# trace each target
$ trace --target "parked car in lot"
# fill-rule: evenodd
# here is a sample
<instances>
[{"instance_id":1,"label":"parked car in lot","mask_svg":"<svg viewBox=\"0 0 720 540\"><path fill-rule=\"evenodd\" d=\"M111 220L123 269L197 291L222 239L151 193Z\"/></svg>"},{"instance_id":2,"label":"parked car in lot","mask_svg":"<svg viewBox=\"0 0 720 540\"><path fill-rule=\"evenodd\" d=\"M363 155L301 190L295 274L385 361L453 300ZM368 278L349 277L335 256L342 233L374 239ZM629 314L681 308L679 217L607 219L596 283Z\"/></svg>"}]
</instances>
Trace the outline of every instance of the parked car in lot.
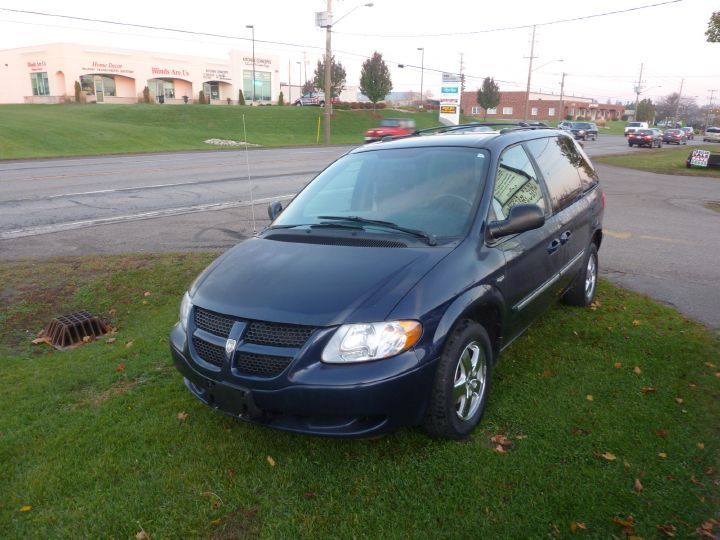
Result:
<instances>
[{"instance_id":1,"label":"parked car in lot","mask_svg":"<svg viewBox=\"0 0 720 540\"><path fill-rule=\"evenodd\" d=\"M661 148L663 140L661 130L653 128L649 129L645 129L632 133L628 134L628 145L631 147L636 145L639 146L645 146L649 148L658 147L656 148Z\"/></svg>"},{"instance_id":2,"label":"parked car in lot","mask_svg":"<svg viewBox=\"0 0 720 540\"><path fill-rule=\"evenodd\" d=\"M479 422L485 408L498 355L559 297L572 306L588 306L595 296L605 200L595 170L579 145L568 134L515 125L493 131L419 135L358 147L328 166L283 209L279 202L270 205L271 226L220 256L195 280L182 299L179 321L170 333L170 350L190 392L207 405L233 417L290 431L337 437L367 437L408 425L422 425L430 436L457 439L467 437Z\"/></svg>"},{"instance_id":3,"label":"parked car in lot","mask_svg":"<svg viewBox=\"0 0 720 540\"><path fill-rule=\"evenodd\" d=\"M364 138L366 143L380 140L384 137L390 136L391 137L405 136L414 132L416 128L415 120L411 118L386 118L381 120L378 127L367 130Z\"/></svg>"},{"instance_id":4,"label":"parked car in lot","mask_svg":"<svg viewBox=\"0 0 720 540\"><path fill-rule=\"evenodd\" d=\"M720 142L720 127L707 127L703 135L703 142Z\"/></svg>"},{"instance_id":5,"label":"parked car in lot","mask_svg":"<svg viewBox=\"0 0 720 540\"><path fill-rule=\"evenodd\" d=\"M576 139L581 140L586 140L588 139L597 140L598 133L597 124L590 122L571 122L569 127L565 128L566 130L571 132Z\"/></svg>"},{"instance_id":6,"label":"parked car in lot","mask_svg":"<svg viewBox=\"0 0 720 540\"><path fill-rule=\"evenodd\" d=\"M570 127L572 123L573 122L567 121L562 121L557 124L557 129L566 130L568 130Z\"/></svg>"},{"instance_id":7,"label":"parked car in lot","mask_svg":"<svg viewBox=\"0 0 720 540\"><path fill-rule=\"evenodd\" d=\"M650 128L647 122L641 122L629 122L624 129L624 135L627 136L631 133L634 133L639 130L644 129Z\"/></svg>"},{"instance_id":8,"label":"parked car in lot","mask_svg":"<svg viewBox=\"0 0 720 540\"><path fill-rule=\"evenodd\" d=\"M694 140L694 128L690 127L682 127L681 130L684 131L688 140Z\"/></svg>"},{"instance_id":9,"label":"parked car in lot","mask_svg":"<svg viewBox=\"0 0 720 540\"><path fill-rule=\"evenodd\" d=\"M678 129L667 129L662 135L662 142L668 144L687 144L687 137L685 131Z\"/></svg>"},{"instance_id":10,"label":"parked car in lot","mask_svg":"<svg viewBox=\"0 0 720 540\"><path fill-rule=\"evenodd\" d=\"M302 96L294 101L294 106L318 106L323 107L325 104L325 96L323 92L311 92L302 95Z\"/></svg>"}]
</instances>

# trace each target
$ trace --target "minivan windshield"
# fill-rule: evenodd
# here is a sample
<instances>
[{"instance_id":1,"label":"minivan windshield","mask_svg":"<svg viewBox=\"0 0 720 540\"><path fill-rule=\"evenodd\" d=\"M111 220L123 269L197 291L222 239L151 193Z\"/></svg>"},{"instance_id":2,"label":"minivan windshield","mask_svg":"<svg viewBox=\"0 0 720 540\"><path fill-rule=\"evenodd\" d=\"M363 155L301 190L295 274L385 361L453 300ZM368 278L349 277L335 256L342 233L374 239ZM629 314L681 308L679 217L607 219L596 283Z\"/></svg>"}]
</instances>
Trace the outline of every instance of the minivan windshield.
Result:
<instances>
[{"instance_id":1,"label":"minivan windshield","mask_svg":"<svg viewBox=\"0 0 720 540\"><path fill-rule=\"evenodd\" d=\"M488 156L485 150L463 147L420 147L384 149L348 154L335 162L314 179L293 201L273 223L274 227L288 227L329 223L325 216L333 216L332 223L338 224L338 216L390 222L398 226L423 232L440 240L464 235L470 223L485 183ZM389 229L366 223L362 227L367 231L387 233ZM352 225L360 224L355 220Z\"/></svg>"}]
</instances>

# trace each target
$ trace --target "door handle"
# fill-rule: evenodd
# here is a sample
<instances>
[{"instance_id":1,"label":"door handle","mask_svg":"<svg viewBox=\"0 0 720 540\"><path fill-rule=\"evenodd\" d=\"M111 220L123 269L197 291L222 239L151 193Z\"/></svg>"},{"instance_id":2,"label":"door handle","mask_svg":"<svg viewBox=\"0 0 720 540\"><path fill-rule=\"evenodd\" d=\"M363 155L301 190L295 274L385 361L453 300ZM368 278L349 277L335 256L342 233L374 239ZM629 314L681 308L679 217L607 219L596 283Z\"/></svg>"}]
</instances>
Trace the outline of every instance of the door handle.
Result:
<instances>
[{"instance_id":1,"label":"door handle","mask_svg":"<svg viewBox=\"0 0 720 540\"><path fill-rule=\"evenodd\" d=\"M551 254L558 250L561 244L560 240L556 239L554 239L548 246L547 250L549 255L550 254Z\"/></svg>"},{"instance_id":2,"label":"door handle","mask_svg":"<svg viewBox=\"0 0 720 540\"><path fill-rule=\"evenodd\" d=\"M569 240L572 234L571 231L568 230L561 234L560 239L560 243L563 245Z\"/></svg>"}]
</instances>

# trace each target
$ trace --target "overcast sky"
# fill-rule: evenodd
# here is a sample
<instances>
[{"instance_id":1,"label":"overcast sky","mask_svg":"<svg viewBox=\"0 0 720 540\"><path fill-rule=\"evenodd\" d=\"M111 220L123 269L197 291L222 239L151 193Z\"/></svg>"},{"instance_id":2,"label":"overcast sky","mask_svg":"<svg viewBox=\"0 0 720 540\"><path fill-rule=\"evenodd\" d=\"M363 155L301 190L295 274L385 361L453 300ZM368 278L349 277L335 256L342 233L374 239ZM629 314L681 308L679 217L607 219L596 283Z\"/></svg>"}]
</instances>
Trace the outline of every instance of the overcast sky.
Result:
<instances>
[{"instance_id":1,"label":"overcast sky","mask_svg":"<svg viewBox=\"0 0 720 540\"><path fill-rule=\"evenodd\" d=\"M644 62L642 97L656 98L678 91L684 76L683 96L695 97L700 105L707 102L711 89L720 89L720 43L706 43L704 34L711 14L720 4L711 0L682 0L630 12L548 25L544 23L663 3L668 0L540 1L524 0L445 0L439 3L414 0L374 0L374 7L362 7L363 1L333 0L334 21L354 10L333 28L333 50L348 72L347 85L357 85L361 62L376 50L382 53L390 68L395 91L419 90L421 54L417 47L424 47L424 87L439 95L440 70L459 72L461 52L467 80L466 89L476 89L486 75L496 78L502 90L525 90L531 39L530 28L484 32L488 30L537 24L532 90L558 93L562 72L566 73L566 94L593 97L601 101L633 101L640 64ZM117 3L35 0L6 0L0 7L234 36L240 39L224 39L0 11L0 49L64 42L224 58L230 49L251 50L249 23L255 25L256 53L277 54L281 60L280 80L287 81L289 60L293 84L298 82L298 63L306 59L308 78L325 47L325 31L315 27L314 12L325 10L326 0L290 0L189 2L184 5L177 2L127 0ZM414 66L400 69L398 63Z\"/></svg>"}]
</instances>

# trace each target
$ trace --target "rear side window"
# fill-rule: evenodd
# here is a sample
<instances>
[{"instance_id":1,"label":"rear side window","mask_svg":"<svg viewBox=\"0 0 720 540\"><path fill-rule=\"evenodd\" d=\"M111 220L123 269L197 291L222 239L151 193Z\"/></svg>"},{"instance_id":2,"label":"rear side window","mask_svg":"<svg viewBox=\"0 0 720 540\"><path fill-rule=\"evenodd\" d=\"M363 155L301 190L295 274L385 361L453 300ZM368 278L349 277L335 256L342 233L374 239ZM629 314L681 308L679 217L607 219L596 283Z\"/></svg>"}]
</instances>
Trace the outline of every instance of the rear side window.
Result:
<instances>
[{"instance_id":1,"label":"rear side window","mask_svg":"<svg viewBox=\"0 0 720 540\"><path fill-rule=\"evenodd\" d=\"M523 146L517 145L508 149L501 155L494 186L490 220L503 220L507 218L511 208L520 204L536 204L545 211L545 203L541 187L534 169Z\"/></svg>"},{"instance_id":2,"label":"rear side window","mask_svg":"<svg viewBox=\"0 0 720 540\"><path fill-rule=\"evenodd\" d=\"M550 196L553 211L558 212L573 203L583 191L579 171L582 157L579 153L573 141L568 137L549 137L528 141L526 144L530 152L535 159L545 180Z\"/></svg>"}]
</instances>

